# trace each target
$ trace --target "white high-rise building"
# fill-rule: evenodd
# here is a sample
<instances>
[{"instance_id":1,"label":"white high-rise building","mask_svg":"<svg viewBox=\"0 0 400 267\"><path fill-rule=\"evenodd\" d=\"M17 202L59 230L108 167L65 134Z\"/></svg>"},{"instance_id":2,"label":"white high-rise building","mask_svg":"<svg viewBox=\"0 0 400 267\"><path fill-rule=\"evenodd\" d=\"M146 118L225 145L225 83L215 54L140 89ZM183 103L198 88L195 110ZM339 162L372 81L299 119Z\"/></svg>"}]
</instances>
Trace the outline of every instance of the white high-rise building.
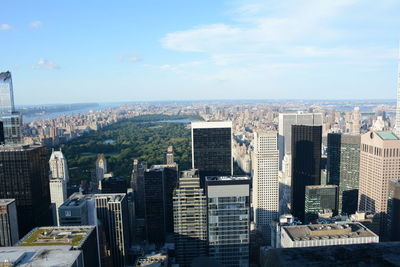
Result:
<instances>
[{"instance_id":1,"label":"white high-rise building","mask_svg":"<svg viewBox=\"0 0 400 267\"><path fill-rule=\"evenodd\" d=\"M96 161L96 177L98 181L102 180L107 172L107 163L104 154L100 154L99 153L98 158Z\"/></svg>"},{"instance_id":2,"label":"white high-rise building","mask_svg":"<svg viewBox=\"0 0 400 267\"><path fill-rule=\"evenodd\" d=\"M400 47L399 50L399 54L398 69L397 92L397 99L396 116L395 129L395 133L398 135L400 135Z\"/></svg>"},{"instance_id":3,"label":"white high-rise building","mask_svg":"<svg viewBox=\"0 0 400 267\"><path fill-rule=\"evenodd\" d=\"M57 225L61 225L59 223L59 213L58 211L60 206L66 201L67 197L67 190L66 181L63 179L57 178L53 178L49 180L50 190L51 203L53 203L54 204L53 209L53 219Z\"/></svg>"},{"instance_id":4,"label":"white high-rise building","mask_svg":"<svg viewBox=\"0 0 400 267\"><path fill-rule=\"evenodd\" d=\"M254 145L253 162L254 166L253 171L253 177L252 181L253 185L252 203L254 211L255 228L263 234L268 244L271 239L271 232L269 228L272 221L278 219L279 203L279 189L278 174L279 162L278 139L278 133L275 131L271 131L262 133L254 132Z\"/></svg>"},{"instance_id":5,"label":"white high-rise building","mask_svg":"<svg viewBox=\"0 0 400 267\"><path fill-rule=\"evenodd\" d=\"M323 122L323 118L322 113L305 113L299 112L297 113L283 113L279 114L279 169L282 170L282 162L285 155L291 155L291 139L292 125L300 125L317 126L321 126Z\"/></svg>"},{"instance_id":6,"label":"white high-rise building","mask_svg":"<svg viewBox=\"0 0 400 267\"><path fill-rule=\"evenodd\" d=\"M65 180L67 184L69 182L69 178L67 162L61 150L59 151L55 151L53 150L49 161L50 171L50 178L56 178Z\"/></svg>"}]
</instances>

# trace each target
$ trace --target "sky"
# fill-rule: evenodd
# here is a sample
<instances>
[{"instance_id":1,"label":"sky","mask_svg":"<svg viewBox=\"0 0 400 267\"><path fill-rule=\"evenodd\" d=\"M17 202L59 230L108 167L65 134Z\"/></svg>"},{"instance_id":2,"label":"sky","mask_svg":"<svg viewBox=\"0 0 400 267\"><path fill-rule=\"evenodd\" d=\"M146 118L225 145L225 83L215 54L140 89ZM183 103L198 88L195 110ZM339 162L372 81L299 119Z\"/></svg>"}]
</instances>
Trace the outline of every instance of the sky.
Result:
<instances>
[{"instance_id":1,"label":"sky","mask_svg":"<svg viewBox=\"0 0 400 267\"><path fill-rule=\"evenodd\" d=\"M62 1L46 0L0 0L1 7L0 24L0 71L11 70L13 77L15 101L17 105L90 102L232 99L387 99L396 97L400 31L400 1L396 0L300 0L222 1L144 0L140 1L66 0Z\"/></svg>"}]
</instances>

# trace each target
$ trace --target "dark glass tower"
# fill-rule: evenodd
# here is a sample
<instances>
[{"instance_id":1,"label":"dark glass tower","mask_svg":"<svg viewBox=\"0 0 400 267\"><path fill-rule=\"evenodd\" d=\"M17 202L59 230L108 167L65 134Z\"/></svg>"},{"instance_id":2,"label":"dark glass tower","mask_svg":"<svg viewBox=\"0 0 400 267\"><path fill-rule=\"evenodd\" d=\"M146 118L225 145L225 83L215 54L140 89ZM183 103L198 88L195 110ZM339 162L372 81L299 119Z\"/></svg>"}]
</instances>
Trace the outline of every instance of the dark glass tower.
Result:
<instances>
[{"instance_id":1,"label":"dark glass tower","mask_svg":"<svg viewBox=\"0 0 400 267\"><path fill-rule=\"evenodd\" d=\"M192 169L198 169L202 180L206 176L227 176L232 175L232 168L233 164L232 157L232 135L231 131L232 127L232 122L192 122Z\"/></svg>"},{"instance_id":2,"label":"dark glass tower","mask_svg":"<svg viewBox=\"0 0 400 267\"><path fill-rule=\"evenodd\" d=\"M147 168L147 166L146 162L139 162L139 160L134 158L133 163L133 167L131 175L131 186L134 194L135 204L135 217L143 219L145 216L145 211L144 190L144 173Z\"/></svg>"},{"instance_id":3,"label":"dark glass tower","mask_svg":"<svg viewBox=\"0 0 400 267\"><path fill-rule=\"evenodd\" d=\"M360 147L361 139L360 135L341 134L335 133L330 133L328 136L328 183L331 184L338 185L339 189L338 196L338 210L339 214L345 213L346 214L354 214L357 209L358 198L359 180L360 156Z\"/></svg>"},{"instance_id":4,"label":"dark glass tower","mask_svg":"<svg viewBox=\"0 0 400 267\"><path fill-rule=\"evenodd\" d=\"M305 223L309 223L312 221L317 219L319 213L323 213L326 209L332 211L333 215L337 214L337 185L321 185L319 186L306 186L305 197Z\"/></svg>"},{"instance_id":5,"label":"dark glass tower","mask_svg":"<svg viewBox=\"0 0 400 267\"><path fill-rule=\"evenodd\" d=\"M292 209L293 215L303 221L304 221L305 200L305 187L309 185L319 185L321 172L320 168L321 154L322 130L322 126L292 125Z\"/></svg>"},{"instance_id":6,"label":"dark glass tower","mask_svg":"<svg viewBox=\"0 0 400 267\"><path fill-rule=\"evenodd\" d=\"M18 219L18 223L20 236L23 236L35 227L52 225L52 217L48 176L49 174L49 168L46 148L39 146L2 146L0 149L0 198L14 198L16 202Z\"/></svg>"}]
</instances>

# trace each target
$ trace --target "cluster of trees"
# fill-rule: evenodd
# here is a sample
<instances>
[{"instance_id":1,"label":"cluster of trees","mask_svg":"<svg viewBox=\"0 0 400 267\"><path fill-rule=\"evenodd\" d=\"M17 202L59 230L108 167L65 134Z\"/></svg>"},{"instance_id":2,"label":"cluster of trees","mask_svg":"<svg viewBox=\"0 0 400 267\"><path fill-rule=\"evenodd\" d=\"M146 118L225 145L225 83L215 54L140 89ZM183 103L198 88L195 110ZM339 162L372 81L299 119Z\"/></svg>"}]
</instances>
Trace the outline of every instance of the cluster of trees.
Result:
<instances>
[{"instance_id":1,"label":"cluster of trees","mask_svg":"<svg viewBox=\"0 0 400 267\"><path fill-rule=\"evenodd\" d=\"M110 125L95 132L90 132L80 137L61 145L62 150L67 159L70 170L70 175L72 183L77 184L82 180L90 180L92 171L95 167L95 163L98 154L103 153L106 157L109 171L113 172L117 176L129 177L132 169L132 159L137 158L148 163L148 165L164 163L164 152L170 144L174 147L175 155L175 160L179 165L181 169L187 169L191 168L191 149L190 124L179 122L163 122L161 121L182 120L186 122L189 120L201 120L201 117L194 116L144 115L129 119Z\"/></svg>"}]
</instances>

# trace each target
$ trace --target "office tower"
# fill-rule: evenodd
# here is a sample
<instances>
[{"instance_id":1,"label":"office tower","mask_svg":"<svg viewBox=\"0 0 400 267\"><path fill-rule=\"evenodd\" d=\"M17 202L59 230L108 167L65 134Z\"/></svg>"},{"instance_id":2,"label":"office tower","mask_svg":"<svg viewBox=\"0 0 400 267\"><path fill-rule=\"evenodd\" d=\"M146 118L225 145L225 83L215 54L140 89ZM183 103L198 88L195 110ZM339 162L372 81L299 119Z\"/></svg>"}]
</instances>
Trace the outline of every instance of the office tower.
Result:
<instances>
[{"instance_id":1,"label":"office tower","mask_svg":"<svg viewBox=\"0 0 400 267\"><path fill-rule=\"evenodd\" d=\"M5 144L8 145L21 145L23 142L22 130L23 126L22 120L22 116L19 112L15 112L11 114L2 114L0 115L0 119L3 123L3 128Z\"/></svg>"},{"instance_id":2,"label":"office tower","mask_svg":"<svg viewBox=\"0 0 400 267\"><path fill-rule=\"evenodd\" d=\"M305 187L309 185L320 185L320 177L321 173L320 168L321 152L322 126L293 125L291 138L292 144L292 201L292 209L293 215L304 222L305 195Z\"/></svg>"},{"instance_id":3,"label":"office tower","mask_svg":"<svg viewBox=\"0 0 400 267\"><path fill-rule=\"evenodd\" d=\"M98 181L104 178L104 176L107 172L107 162L105 157L104 154L99 154L97 159L96 162L96 177Z\"/></svg>"},{"instance_id":4,"label":"office tower","mask_svg":"<svg viewBox=\"0 0 400 267\"><path fill-rule=\"evenodd\" d=\"M300 112L296 113L279 113L279 153L280 153L279 157L280 171L282 168L282 162L285 155L291 155L292 153L291 141L292 137L292 125L300 125L317 126L321 126L323 122L322 113L305 113Z\"/></svg>"},{"instance_id":5,"label":"office tower","mask_svg":"<svg viewBox=\"0 0 400 267\"><path fill-rule=\"evenodd\" d=\"M108 249L108 255L111 255L112 261L112 266L125 266L126 262L127 250L129 246L129 215L127 199L125 194L96 194L91 197L95 198L97 217L101 222L106 234L106 246Z\"/></svg>"},{"instance_id":6,"label":"office tower","mask_svg":"<svg viewBox=\"0 0 400 267\"><path fill-rule=\"evenodd\" d=\"M144 187L145 211L146 233L147 240L152 243L162 244L165 240L166 228L165 203L165 195L164 190L166 181L165 177L165 173L163 168L152 168L144 171Z\"/></svg>"},{"instance_id":7,"label":"office tower","mask_svg":"<svg viewBox=\"0 0 400 267\"><path fill-rule=\"evenodd\" d=\"M337 195L338 187L335 185L322 185L318 186L306 186L305 193L305 223L309 223L314 220L318 219L318 214L322 213L326 210L331 211L335 216L337 213Z\"/></svg>"},{"instance_id":8,"label":"office tower","mask_svg":"<svg viewBox=\"0 0 400 267\"><path fill-rule=\"evenodd\" d=\"M327 150L328 158L328 183L331 184L338 185L338 213L341 214L343 213L348 215L353 214L357 211L359 182L360 160L360 149L361 135L355 135L335 133L329 133L327 140L328 146Z\"/></svg>"},{"instance_id":9,"label":"office tower","mask_svg":"<svg viewBox=\"0 0 400 267\"><path fill-rule=\"evenodd\" d=\"M202 179L204 176L232 175L233 168L232 147L232 122L225 121L227 122L192 122L191 126L192 144L192 169L198 169Z\"/></svg>"},{"instance_id":10,"label":"office tower","mask_svg":"<svg viewBox=\"0 0 400 267\"><path fill-rule=\"evenodd\" d=\"M55 246L70 246L71 250L75 250L82 251L83 256L84 266L99 266L99 253L97 235L95 226L60 226L52 227L46 226L48 227L38 227L33 229L18 242L16 246L20 246L24 247L29 246L46 246L50 247ZM62 265L53 265L45 264L44 266L64 266ZM46 254L43 255L45 258Z\"/></svg>"},{"instance_id":11,"label":"office tower","mask_svg":"<svg viewBox=\"0 0 400 267\"><path fill-rule=\"evenodd\" d=\"M254 220L257 230L261 233L268 244L270 244L271 238L270 223L278 218L279 202L279 192L278 171L279 165L278 134L275 130L263 133L254 132L254 150L253 157L254 171L252 181L253 184L252 201L254 212Z\"/></svg>"},{"instance_id":12,"label":"office tower","mask_svg":"<svg viewBox=\"0 0 400 267\"><path fill-rule=\"evenodd\" d=\"M110 177L108 178L103 178L103 179L99 181L99 186L100 192L104 194L109 193L127 193L127 182L125 177Z\"/></svg>"},{"instance_id":13,"label":"office tower","mask_svg":"<svg viewBox=\"0 0 400 267\"><path fill-rule=\"evenodd\" d=\"M4 145L5 143L4 130L3 126L3 122L1 120L0 122L0 145Z\"/></svg>"},{"instance_id":14,"label":"office tower","mask_svg":"<svg viewBox=\"0 0 400 267\"><path fill-rule=\"evenodd\" d=\"M281 248L305 247L328 246L348 244L379 243L379 237L360 223L356 222L349 223L324 224L297 225L295 226L283 226L281 232Z\"/></svg>"},{"instance_id":15,"label":"office tower","mask_svg":"<svg viewBox=\"0 0 400 267\"><path fill-rule=\"evenodd\" d=\"M168 146L167 151L165 153L165 164L173 164L175 163L174 158L174 151L173 146Z\"/></svg>"},{"instance_id":16,"label":"office tower","mask_svg":"<svg viewBox=\"0 0 400 267\"><path fill-rule=\"evenodd\" d=\"M60 206L64 203L67 198L67 188L65 180L56 178L51 178L49 181L51 203L53 203L54 204L53 209L53 220L56 225L59 225L59 215L58 210Z\"/></svg>"},{"instance_id":17,"label":"office tower","mask_svg":"<svg viewBox=\"0 0 400 267\"><path fill-rule=\"evenodd\" d=\"M9 71L0 73L0 119L3 123L3 127L5 143L11 145L20 144L23 142L22 137L22 115L15 111L14 101L13 88L11 74Z\"/></svg>"},{"instance_id":18,"label":"office tower","mask_svg":"<svg viewBox=\"0 0 400 267\"><path fill-rule=\"evenodd\" d=\"M196 257L207 256L207 204L206 197L203 190L200 186L200 177L197 170L188 170L180 173L179 183L173 198L174 218L174 229L176 256L177 262L182 266L189 266Z\"/></svg>"},{"instance_id":19,"label":"office tower","mask_svg":"<svg viewBox=\"0 0 400 267\"><path fill-rule=\"evenodd\" d=\"M68 226L91 225L97 225L96 220L97 222L97 215L95 211L95 205L91 205L85 197L86 196L92 196L90 195L84 195L77 193L72 194L58 209L59 215L60 226Z\"/></svg>"},{"instance_id":20,"label":"office tower","mask_svg":"<svg viewBox=\"0 0 400 267\"><path fill-rule=\"evenodd\" d=\"M384 235L386 226L385 224L387 208L388 192L388 186L389 180L400 177L400 140L396 135L391 132L368 132L361 136L360 172L359 183L359 211L369 211L377 213L381 213L381 236Z\"/></svg>"},{"instance_id":21,"label":"office tower","mask_svg":"<svg viewBox=\"0 0 400 267\"><path fill-rule=\"evenodd\" d=\"M11 246L15 244L19 239L18 225L17 212L16 208L15 199L0 199L0 247L7 246Z\"/></svg>"},{"instance_id":22,"label":"office tower","mask_svg":"<svg viewBox=\"0 0 400 267\"><path fill-rule=\"evenodd\" d=\"M64 179L67 184L69 181L68 167L66 159L63 154L61 150L59 151L55 151L53 150L49 160L50 172L50 177L53 178Z\"/></svg>"},{"instance_id":23,"label":"office tower","mask_svg":"<svg viewBox=\"0 0 400 267\"><path fill-rule=\"evenodd\" d=\"M1 72L0 75L0 113L3 114L10 114L14 112L15 112L14 102L13 87L11 74L8 70L7 72Z\"/></svg>"},{"instance_id":24,"label":"office tower","mask_svg":"<svg viewBox=\"0 0 400 267\"><path fill-rule=\"evenodd\" d=\"M397 86L397 99L396 114L395 131L396 134L399 135L400 135L400 48L399 50L398 68Z\"/></svg>"},{"instance_id":25,"label":"office tower","mask_svg":"<svg viewBox=\"0 0 400 267\"><path fill-rule=\"evenodd\" d=\"M0 198L14 198L16 201L19 230L20 235L23 236L33 228L39 226L48 225L52 224L49 183L48 177L49 169L47 158L47 151L45 147L37 146L0 146Z\"/></svg>"},{"instance_id":26,"label":"office tower","mask_svg":"<svg viewBox=\"0 0 400 267\"><path fill-rule=\"evenodd\" d=\"M360 134L360 122L361 118L360 109L359 107L355 107L353 112L352 121L352 133L355 134Z\"/></svg>"},{"instance_id":27,"label":"office tower","mask_svg":"<svg viewBox=\"0 0 400 267\"><path fill-rule=\"evenodd\" d=\"M145 215L145 211L144 190L144 173L147 168L147 164L144 162L139 162L139 160L134 158L133 163L133 167L131 175L131 186L133 190L135 201L135 214L136 218L144 219Z\"/></svg>"},{"instance_id":28,"label":"office tower","mask_svg":"<svg viewBox=\"0 0 400 267\"><path fill-rule=\"evenodd\" d=\"M387 220L388 231L387 232L387 239L391 241L400 241L400 179L395 179L389 181L388 205Z\"/></svg>"},{"instance_id":29,"label":"office tower","mask_svg":"<svg viewBox=\"0 0 400 267\"><path fill-rule=\"evenodd\" d=\"M211 176L206 178L205 182L207 194L208 216L208 236L209 256L224 266L249 266L249 234L250 212L250 179L246 177Z\"/></svg>"}]
</instances>

